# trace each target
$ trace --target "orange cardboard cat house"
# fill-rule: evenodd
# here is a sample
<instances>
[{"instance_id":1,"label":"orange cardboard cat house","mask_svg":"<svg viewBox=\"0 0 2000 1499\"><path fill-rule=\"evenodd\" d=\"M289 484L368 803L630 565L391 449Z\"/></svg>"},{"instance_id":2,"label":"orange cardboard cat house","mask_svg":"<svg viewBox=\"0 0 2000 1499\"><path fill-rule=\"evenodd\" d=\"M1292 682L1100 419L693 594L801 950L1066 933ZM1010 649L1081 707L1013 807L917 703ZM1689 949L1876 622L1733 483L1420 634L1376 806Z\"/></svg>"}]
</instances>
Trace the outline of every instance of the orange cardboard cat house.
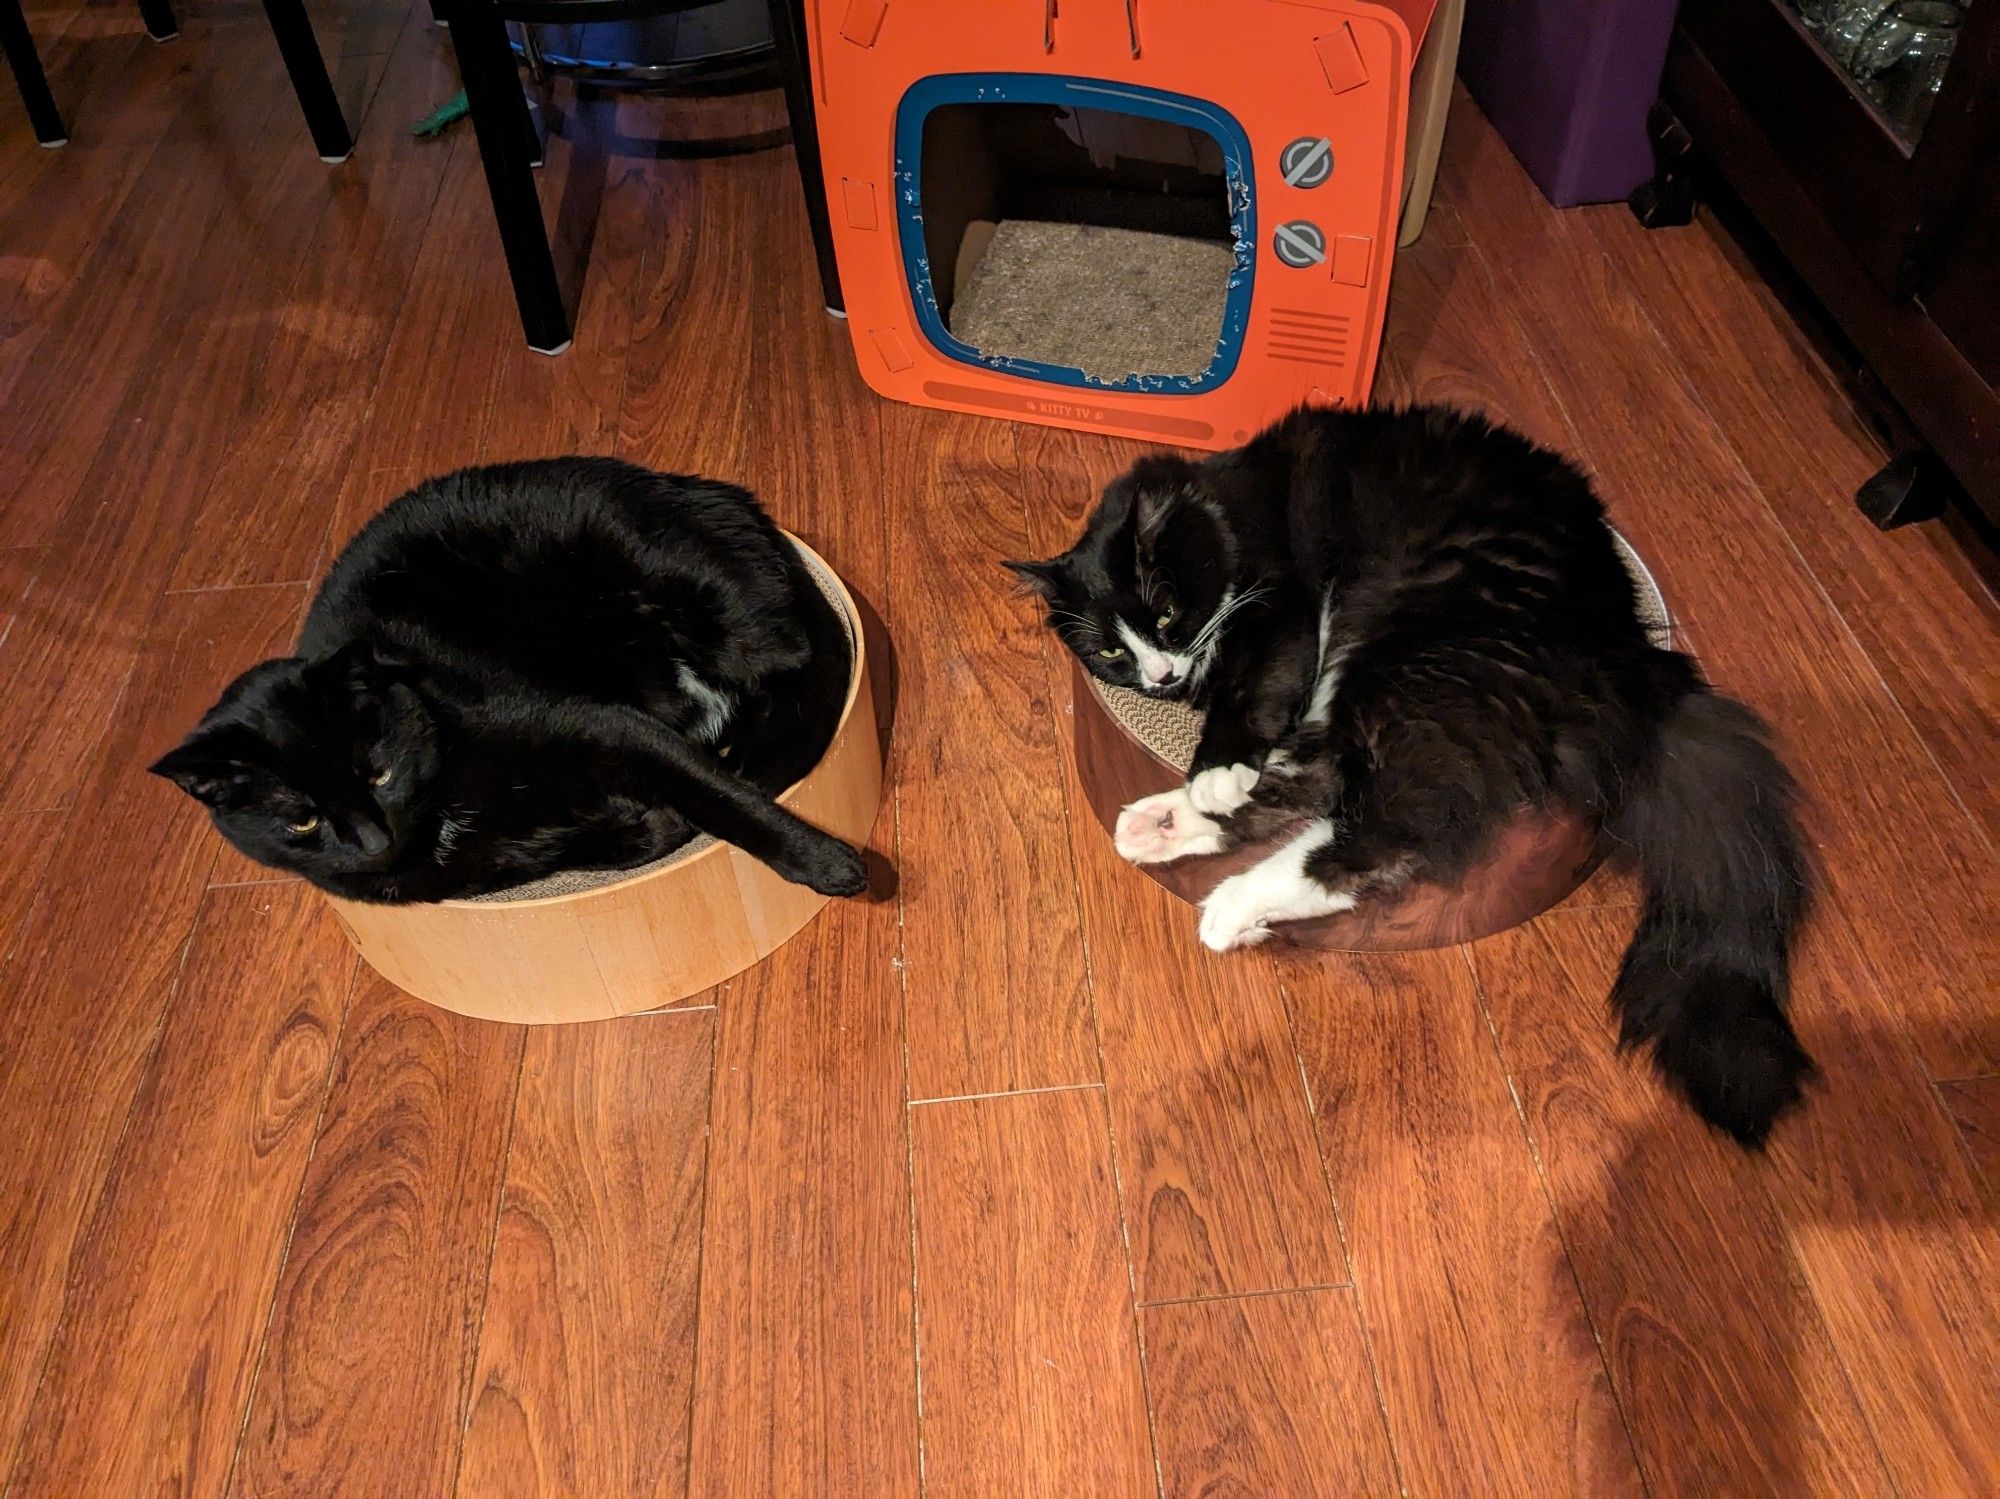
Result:
<instances>
[{"instance_id":1,"label":"orange cardboard cat house","mask_svg":"<svg viewBox=\"0 0 2000 1499\"><path fill-rule=\"evenodd\" d=\"M1357 405L1367 399L1378 349L1401 205L1411 66L1434 0L812 0L809 27L822 157L850 329L861 371L876 392L899 401L1209 448L1227 447L1300 401Z\"/></svg>"}]
</instances>

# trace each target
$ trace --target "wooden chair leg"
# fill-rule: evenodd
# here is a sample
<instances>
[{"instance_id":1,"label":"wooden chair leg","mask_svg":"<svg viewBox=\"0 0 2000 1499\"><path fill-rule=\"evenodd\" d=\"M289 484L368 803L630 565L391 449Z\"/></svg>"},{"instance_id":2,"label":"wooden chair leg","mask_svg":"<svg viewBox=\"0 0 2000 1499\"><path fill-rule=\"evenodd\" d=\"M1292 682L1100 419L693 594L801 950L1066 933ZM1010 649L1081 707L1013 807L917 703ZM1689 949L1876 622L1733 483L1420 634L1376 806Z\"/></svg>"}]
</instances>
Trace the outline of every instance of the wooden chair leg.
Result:
<instances>
[{"instance_id":1,"label":"wooden chair leg","mask_svg":"<svg viewBox=\"0 0 2000 1499\"><path fill-rule=\"evenodd\" d=\"M163 42L178 36L178 21L171 7L170 0L139 0L139 7L144 24L149 35L155 41Z\"/></svg>"},{"instance_id":2,"label":"wooden chair leg","mask_svg":"<svg viewBox=\"0 0 2000 1499\"><path fill-rule=\"evenodd\" d=\"M66 143L68 134L49 87L19 0L0 0L0 48L4 50L14 75L36 138L44 147L57 147Z\"/></svg>"},{"instance_id":3,"label":"wooden chair leg","mask_svg":"<svg viewBox=\"0 0 2000 1499\"><path fill-rule=\"evenodd\" d=\"M808 51L806 46L802 0L769 0L771 30L781 69L793 143L827 310L841 317L846 316L832 237L824 172L820 155Z\"/></svg>"},{"instance_id":4,"label":"wooden chair leg","mask_svg":"<svg viewBox=\"0 0 2000 1499\"><path fill-rule=\"evenodd\" d=\"M302 0L264 0L265 11L319 156L332 164L346 160L354 146Z\"/></svg>"},{"instance_id":5,"label":"wooden chair leg","mask_svg":"<svg viewBox=\"0 0 2000 1499\"><path fill-rule=\"evenodd\" d=\"M553 355L568 347L572 334L535 185L529 145L534 132L503 21L492 7L477 0L453 0L447 19L524 332L531 349Z\"/></svg>"}]
</instances>

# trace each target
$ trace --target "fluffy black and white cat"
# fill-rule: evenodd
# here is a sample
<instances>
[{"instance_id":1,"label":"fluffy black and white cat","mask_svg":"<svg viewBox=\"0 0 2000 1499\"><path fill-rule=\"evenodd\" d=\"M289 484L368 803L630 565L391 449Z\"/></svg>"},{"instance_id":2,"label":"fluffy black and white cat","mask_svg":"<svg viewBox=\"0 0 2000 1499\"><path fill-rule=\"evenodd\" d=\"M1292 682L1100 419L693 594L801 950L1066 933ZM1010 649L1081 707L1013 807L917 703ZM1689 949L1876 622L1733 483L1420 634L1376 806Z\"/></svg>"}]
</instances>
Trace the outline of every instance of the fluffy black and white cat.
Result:
<instances>
[{"instance_id":1,"label":"fluffy black and white cat","mask_svg":"<svg viewBox=\"0 0 2000 1499\"><path fill-rule=\"evenodd\" d=\"M1154 863L1290 833L1273 854L1220 884L1202 905L1200 939L1218 951L1265 939L1275 923L1331 914L1419 879L1450 885L1486 853L1498 829L1528 805L1561 804L1601 816L1609 854L1638 868L1645 907L1612 994L1624 1045L1642 1047L1703 1118L1747 1146L1758 1145L1815 1071L1785 1016L1789 954L1808 902L1810 868L1794 813L1797 790L1753 712L1710 691L1690 657L1650 645L1596 495L1569 462L1473 415L1421 409L1296 412L1238 449L1201 461L1148 456L1108 488L1073 548L1047 561L1009 564L1047 601L1049 623L1100 680L1206 705L1207 723L1186 785L1126 807L1115 835L1123 857Z\"/></svg>"},{"instance_id":2,"label":"fluffy black and white cat","mask_svg":"<svg viewBox=\"0 0 2000 1499\"><path fill-rule=\"evenodd\" d=\"M465 470L426 482L388 505L347 545L309 611L294 655L258 664L234 681L186 740L152 767L209 806L222 835L248 856L349 898L382 902L431 901L504 889L563 869L628 869L660 857L701 831L735 844L791 880L831 895L857 895L868 883L860 853L779 806L772 797L811 767L829 742L848 687L851 655L842 623L791 546L745 490L705 479L662 475L609 459L564 458Z\"/></svg>"}]
</instances>

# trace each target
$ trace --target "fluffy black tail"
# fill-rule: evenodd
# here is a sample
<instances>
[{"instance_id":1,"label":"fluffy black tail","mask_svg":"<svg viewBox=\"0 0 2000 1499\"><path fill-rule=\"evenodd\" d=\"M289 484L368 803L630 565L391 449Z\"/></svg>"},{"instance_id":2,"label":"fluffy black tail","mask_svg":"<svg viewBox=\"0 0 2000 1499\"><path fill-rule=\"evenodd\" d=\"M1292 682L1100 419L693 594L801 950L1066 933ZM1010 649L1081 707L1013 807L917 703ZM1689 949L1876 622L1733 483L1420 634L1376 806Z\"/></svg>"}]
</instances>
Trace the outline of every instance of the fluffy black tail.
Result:
<instances>
[{"instance_id":1,"label":"fluffy black tail","mask_svg":"<svg viewBox=\"0 0 2000 1499\"><path fill-rule=\"evenodd\" d=\"M1816 1070L1785 1016L1790 948L1810 902L1812 871L1795 815L1798 787L1772 749L1765 724L1750 710L1695 683L1667 707L1647 762L1627 782L1605 826L1636 861L1644 889L1643 912L1611 995L1625 1047L1647 1047L1661 1075L1686 1096L1700 1116L1747 1148L1761 1147L1777 1117L1800 1100Z\"/></svg>"}]
</instances>

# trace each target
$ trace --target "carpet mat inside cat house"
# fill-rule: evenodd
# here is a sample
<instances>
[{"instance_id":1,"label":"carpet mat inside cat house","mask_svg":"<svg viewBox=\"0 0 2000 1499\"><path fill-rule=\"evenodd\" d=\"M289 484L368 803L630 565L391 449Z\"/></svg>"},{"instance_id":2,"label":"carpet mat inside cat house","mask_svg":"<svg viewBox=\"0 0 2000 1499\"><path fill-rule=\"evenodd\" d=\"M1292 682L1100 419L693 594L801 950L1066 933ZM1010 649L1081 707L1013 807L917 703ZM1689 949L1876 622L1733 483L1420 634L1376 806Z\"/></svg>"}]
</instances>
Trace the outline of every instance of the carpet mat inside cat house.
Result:
<instances>
[{"instance_id":1,"label":"carpet mat inside cat house","mask_svg":"<svg viewBox=\"0 0 2000 1499\"><path fill-rule=\"evenodd\" d=\"M1213 360L1221 334L1234 253L1230 242L1120 227L1012 219L968 229L949 318L951 333L989 358L1022 359L1079 369L1095 380L1117 381L1132 375L1200 375Z\"/></svg>"}]
</instances>

